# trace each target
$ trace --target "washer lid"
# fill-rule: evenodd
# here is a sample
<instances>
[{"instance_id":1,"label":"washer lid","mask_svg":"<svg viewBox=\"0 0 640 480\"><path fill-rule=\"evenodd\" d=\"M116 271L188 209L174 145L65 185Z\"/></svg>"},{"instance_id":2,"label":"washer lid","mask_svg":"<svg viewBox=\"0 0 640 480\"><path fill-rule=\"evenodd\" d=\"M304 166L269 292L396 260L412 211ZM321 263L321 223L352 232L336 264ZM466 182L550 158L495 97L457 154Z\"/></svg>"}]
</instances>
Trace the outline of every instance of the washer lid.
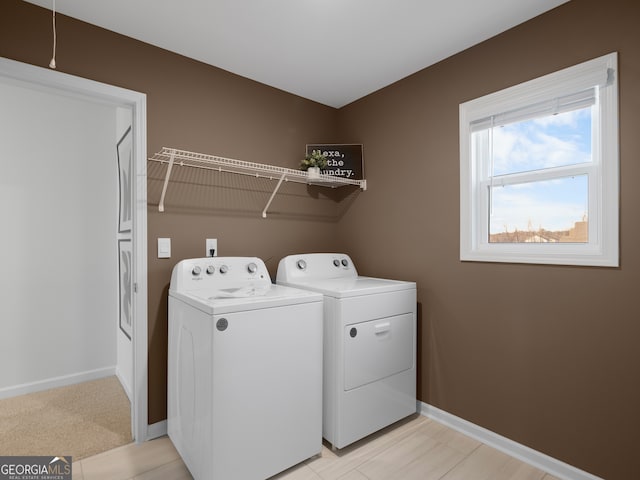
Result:
<instances>
[{"instance_id":1,"label":"washer lid","mask_svg":"<svg viewBox=\"0 0 640 480\"><path fill-rule=\"evenodd\" d=\"M280 284L301 288L320 293L327 296L338 298L344 298L365 295L369 295L416 288L416 282L411 282L360 276L359 276L354 278L346 278L318 279L284 283L279 281Z\"/></svg>"},{"instance_id":2,"label":"washer lid","mask_svg":"<svg viewBox=\"0 0 640 480\"><path fill-rule=\"evenodd\" d=\"M236 289L210 290L200 290L185 292L169 291L169 296L180 300L208 314L213 315L270 308L305 303L322 301L322 297L319 293L281 285L272 285L268 288L261 287L253 289L246 287Z\"/></svg>"}]
</instances>

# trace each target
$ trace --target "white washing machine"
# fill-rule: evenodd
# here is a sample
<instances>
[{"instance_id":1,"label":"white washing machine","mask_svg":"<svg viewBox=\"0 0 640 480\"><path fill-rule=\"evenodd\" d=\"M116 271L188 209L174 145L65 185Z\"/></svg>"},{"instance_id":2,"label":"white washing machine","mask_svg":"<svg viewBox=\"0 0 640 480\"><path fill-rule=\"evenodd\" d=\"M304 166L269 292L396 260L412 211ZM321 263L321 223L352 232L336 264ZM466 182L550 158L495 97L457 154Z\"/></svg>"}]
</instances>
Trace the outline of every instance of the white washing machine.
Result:
<instances>
[{"instance_id":1,"label":"white washing machine","mask_svg":"<svg viewBox=\"0 0 640 480\"><path fill-rule=\"evenodd\" d=\"M342 448L376 431L416 412L416 283L359 276L348 254L317 253L287 256L279 262L276 283L322 293L324 298L324 371L323 394L323 437L336 448Z\"/></svg>"},{"instance_id":2,"label":"white washing machine","mask_svg":"<svg viewBox=\"0 0 640 480\"><path fill-rule=\"evenodd\" d=\"M320 294L273 284L263 261L258 258L232 257L213 257L180 261L173 269L169 294L168 386L168 434L194 478L198 480L263 480L321 452L322 445L322 298Z\"/></svg>"}]
</instances>

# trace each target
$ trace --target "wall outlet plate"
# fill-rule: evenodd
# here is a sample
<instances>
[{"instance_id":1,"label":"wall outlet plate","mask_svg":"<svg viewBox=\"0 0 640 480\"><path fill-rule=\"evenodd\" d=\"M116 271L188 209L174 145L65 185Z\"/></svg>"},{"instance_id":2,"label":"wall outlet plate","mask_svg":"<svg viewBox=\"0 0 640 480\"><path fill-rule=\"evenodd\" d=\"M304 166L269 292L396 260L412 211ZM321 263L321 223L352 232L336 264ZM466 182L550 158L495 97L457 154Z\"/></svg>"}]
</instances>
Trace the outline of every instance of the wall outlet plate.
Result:
<instances>
[{"instance_id":1,"label":"wall outlet plate","mask_svg":"<svg viewBox=\"0 0 640 480\"><path fill-rule=\"evenodd\" d=\"M217 239L206 239L206 247L205 256L207 257L218 256Z\"/></svg>"}]
</instances>

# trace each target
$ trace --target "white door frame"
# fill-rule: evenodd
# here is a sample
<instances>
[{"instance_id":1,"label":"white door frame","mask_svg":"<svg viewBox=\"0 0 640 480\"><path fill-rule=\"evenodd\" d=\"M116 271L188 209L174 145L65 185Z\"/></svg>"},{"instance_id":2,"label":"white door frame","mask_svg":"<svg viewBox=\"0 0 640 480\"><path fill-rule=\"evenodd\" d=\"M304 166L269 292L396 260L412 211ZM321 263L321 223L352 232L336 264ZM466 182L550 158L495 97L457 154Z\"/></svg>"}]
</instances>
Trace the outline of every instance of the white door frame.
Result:
<instances>
[{"instance_id":1,"label":"white door frame","mask_svg":"<svg viewBox=\"0 0 640 480\"><path fill-rule=\"evenodd\" d=\"M48 91L115 106L132 108L132 119L134 158L134 167L136 174L136 180L133 184L133 220L132 235L134 259L133 279L134 285L133 308L133 373L132 432L136 442L141 443L149 438L148 427L147 348L147 224L146 137L146 95L138 92L15 61L0 57L0 76L5 79L29 83L36 89Z\"/></svg>"}]
</instances>

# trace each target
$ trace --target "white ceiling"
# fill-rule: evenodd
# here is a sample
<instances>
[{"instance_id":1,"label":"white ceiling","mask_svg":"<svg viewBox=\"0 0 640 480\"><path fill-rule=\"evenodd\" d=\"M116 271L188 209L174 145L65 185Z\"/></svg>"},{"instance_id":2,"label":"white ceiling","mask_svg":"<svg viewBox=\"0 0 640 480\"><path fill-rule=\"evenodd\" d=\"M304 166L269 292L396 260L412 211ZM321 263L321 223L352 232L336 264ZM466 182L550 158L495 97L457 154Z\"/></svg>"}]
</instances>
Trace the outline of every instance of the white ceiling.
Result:
<instances>
[{"instance_id":1,"label":"white ceiling","mask_svg":"<svg viewBox=\"0 0 640 480\"><path fill-rule=\"evenodd\" d=\"M343 106L568 1L563 0L56 0L56 10L61 13L183 55L274 87L334 107ZM31 3L51 9L54 0L26 0ZM58 50L58 65L64 70L64 50Z\"/></svg>"}]
</instances>

